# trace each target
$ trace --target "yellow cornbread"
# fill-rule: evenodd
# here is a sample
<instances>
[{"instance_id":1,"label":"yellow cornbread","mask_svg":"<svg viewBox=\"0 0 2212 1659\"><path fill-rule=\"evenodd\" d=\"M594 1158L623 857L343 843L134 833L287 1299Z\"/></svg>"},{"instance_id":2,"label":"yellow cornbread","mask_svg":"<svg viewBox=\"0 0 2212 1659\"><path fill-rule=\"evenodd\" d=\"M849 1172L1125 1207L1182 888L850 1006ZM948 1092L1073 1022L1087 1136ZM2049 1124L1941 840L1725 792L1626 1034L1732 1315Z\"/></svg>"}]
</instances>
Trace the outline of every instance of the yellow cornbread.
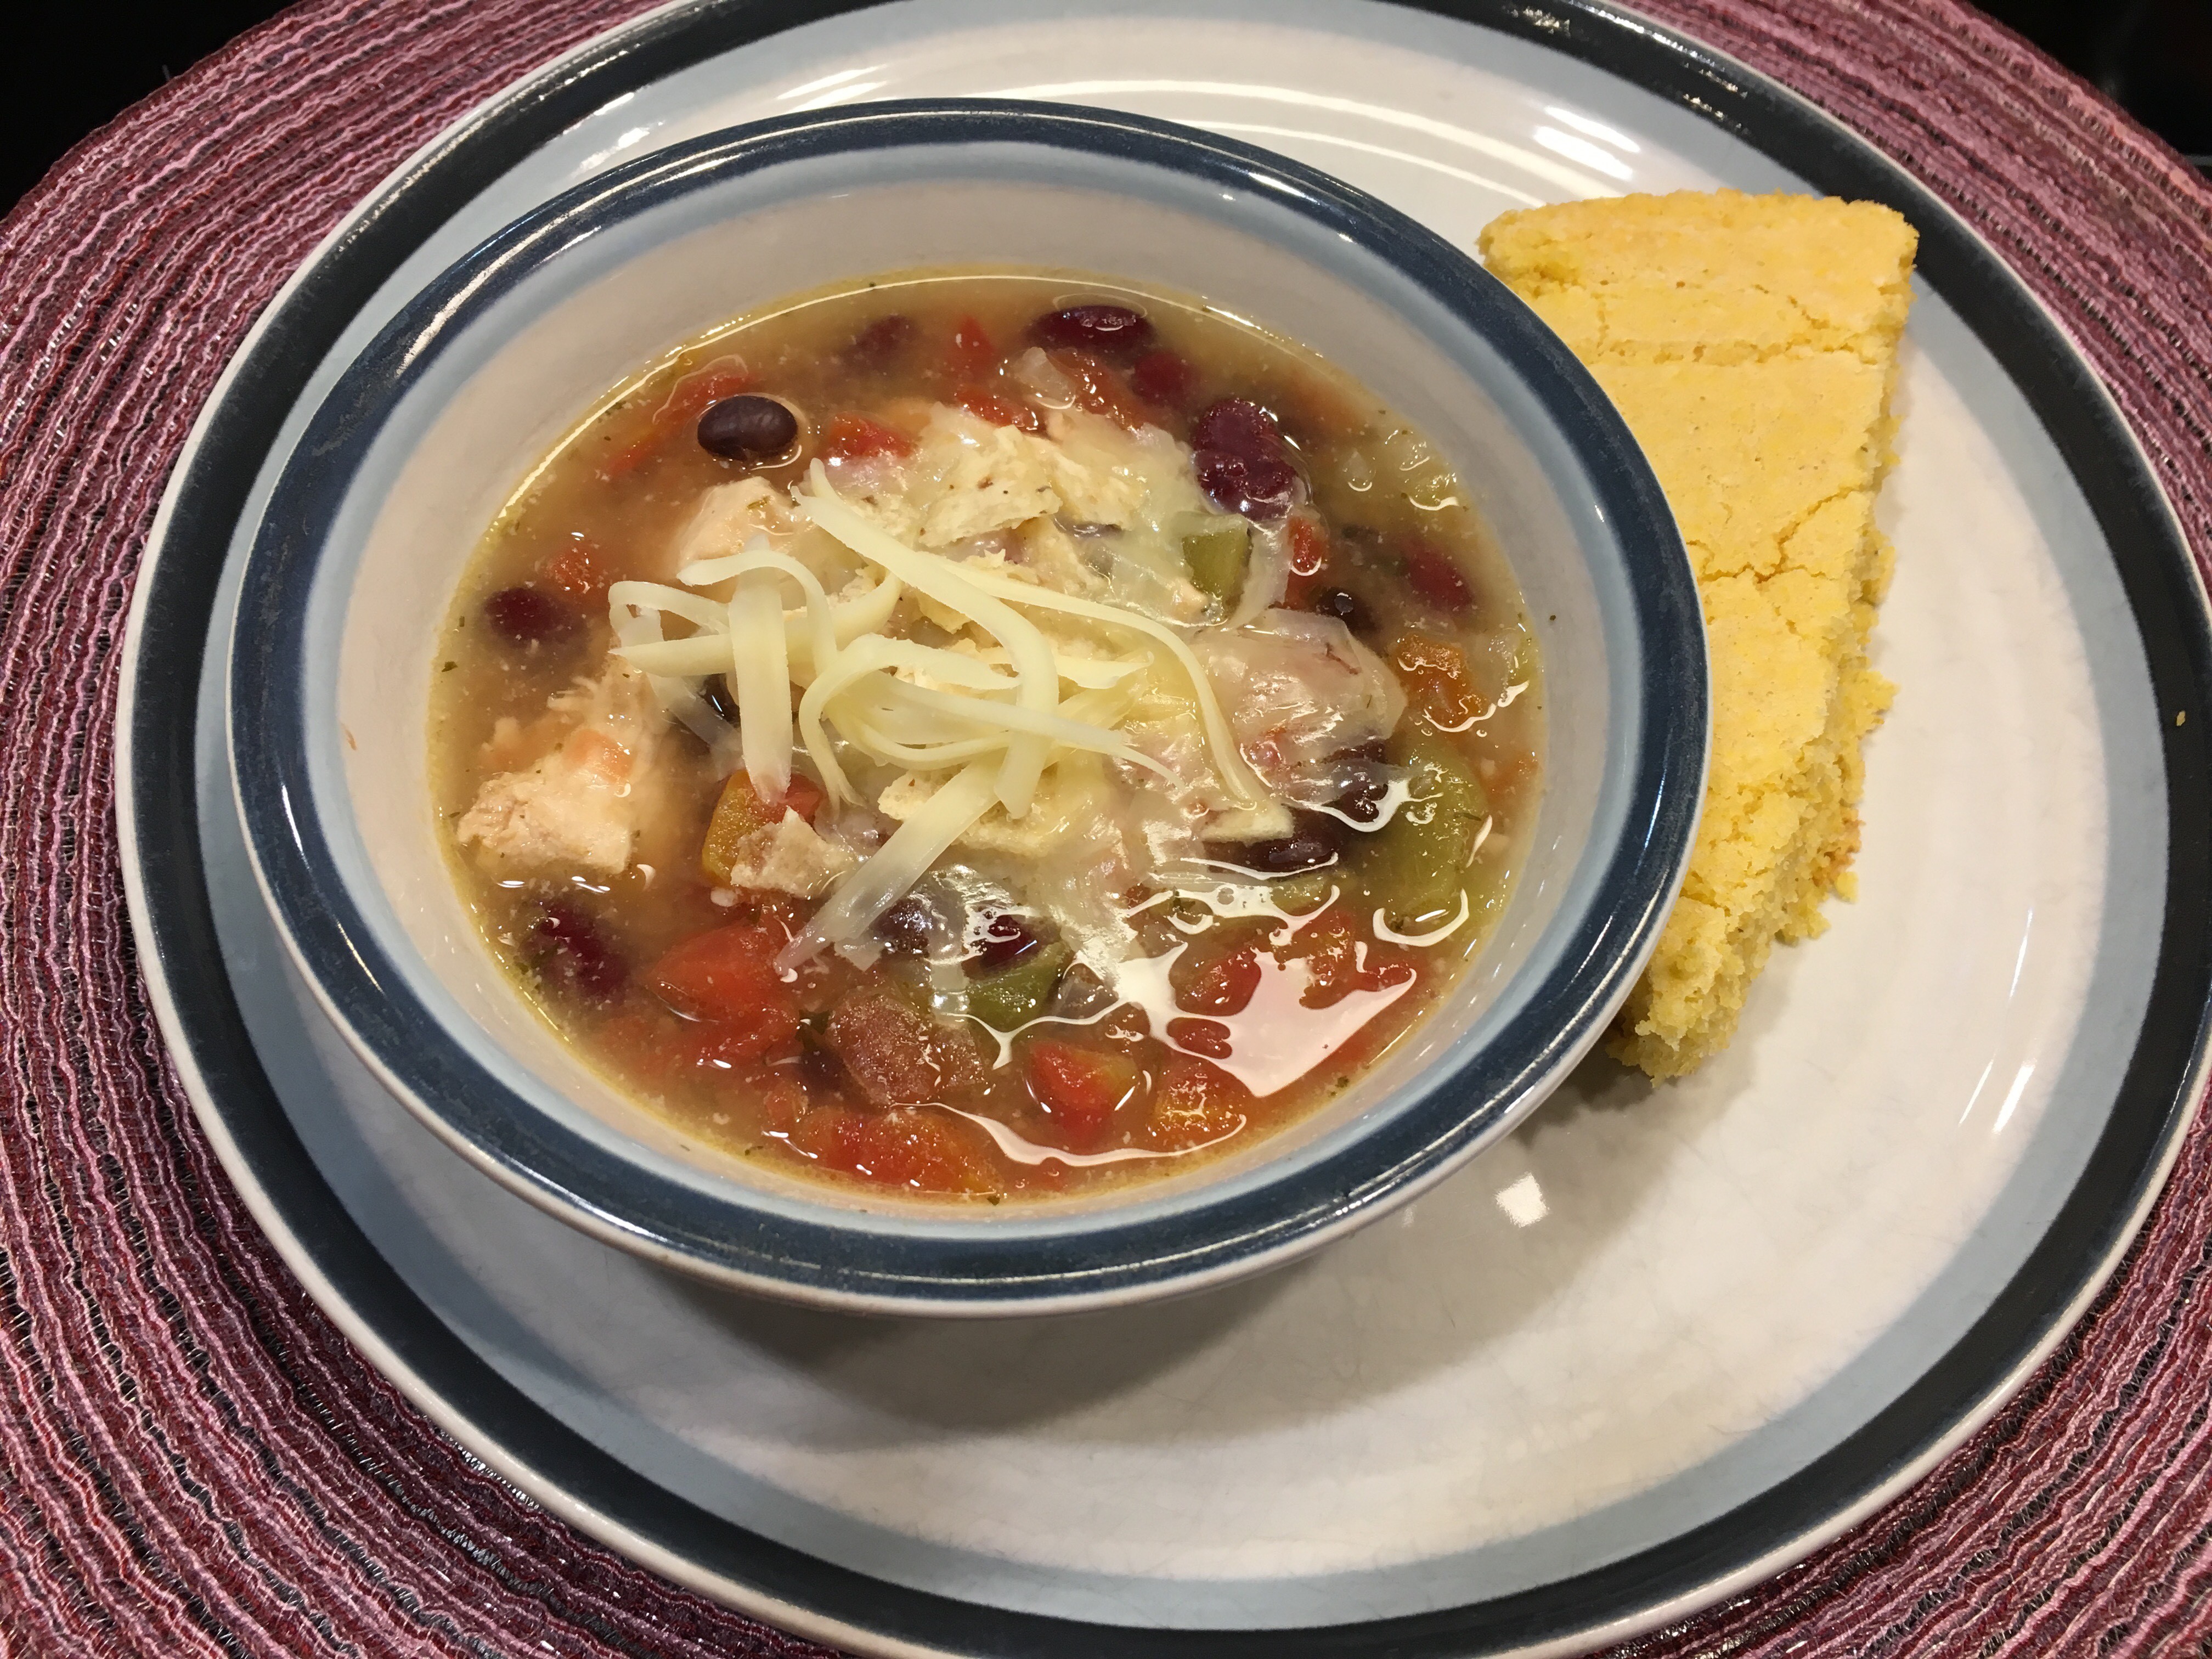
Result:
<instances>
[{"instance_id":1,"label":"yellow cornbread","mask_svg":"<svg viewBox=\"0 0 2212 1659\"><path fill-rule=\"evenodd\" d=\"M1559 333L1607 390L1650 459L1686 540L1703 601L1711 668L1713 744L1705 813L1681 896L1614 1030L1610 1051L1657 1079L1683 1074L1727 1043L1776 937L1799 941L1825 929L1819 907L1830 890L1852 896L1850 865L1859 846L1860 740L1884 714L1894 689L1868 665L1867 643L1893 558L1872 518L1875 493L1892 456L1889 402L1917 235L1901 216L1878 204L1723 191L1588 201L1504 214L1480 239L1486 263Z\"/></svg>"}]
</instances>

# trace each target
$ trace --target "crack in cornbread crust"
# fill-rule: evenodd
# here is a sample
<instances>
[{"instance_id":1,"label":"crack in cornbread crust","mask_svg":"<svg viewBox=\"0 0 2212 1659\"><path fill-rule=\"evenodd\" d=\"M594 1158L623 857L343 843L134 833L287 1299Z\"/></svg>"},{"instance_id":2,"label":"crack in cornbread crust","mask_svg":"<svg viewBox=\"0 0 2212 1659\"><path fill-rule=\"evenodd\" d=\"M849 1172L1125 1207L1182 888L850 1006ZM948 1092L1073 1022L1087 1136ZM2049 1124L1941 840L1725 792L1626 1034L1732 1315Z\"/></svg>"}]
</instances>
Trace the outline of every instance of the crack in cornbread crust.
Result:
<instances>
[{"instance_id":1,"label":"crack in cornbread crust","mask_svg":"<svg viewBox=\"0 0 2212 1659\"><path fill-rule=\"evenodd\" d=\"M1658 1079L1682 1074L1727 1044L1775 939L1803 940L1825 930L1825 896L1852 897L1864 736L1883 716L1894 690L1868 662L1868 641L1894 556L1873 521L1876 491L1893 456L1889 409L1917 235L1898 214L1876 204L1723 191L1581 202L1503 215L1480 237L1486 263L1561 335L1612 398L1650 460L1686 543L1703 602L1712 678L1712 753L1704 815L1680 897L1614 1029L1610 1052Z\"/></svg>"}]
</instances>

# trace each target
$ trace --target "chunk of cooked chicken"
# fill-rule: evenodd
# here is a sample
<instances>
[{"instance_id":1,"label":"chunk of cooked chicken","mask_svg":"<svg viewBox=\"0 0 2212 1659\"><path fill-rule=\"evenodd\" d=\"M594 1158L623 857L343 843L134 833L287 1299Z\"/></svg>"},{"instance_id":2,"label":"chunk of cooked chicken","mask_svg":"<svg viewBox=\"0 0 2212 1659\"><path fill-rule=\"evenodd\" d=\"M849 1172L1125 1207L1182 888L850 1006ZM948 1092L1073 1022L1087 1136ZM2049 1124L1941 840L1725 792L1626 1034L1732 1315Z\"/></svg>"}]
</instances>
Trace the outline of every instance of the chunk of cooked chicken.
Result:
<instances>
[{"instance_id":1,"label":"chunk of cooked chicken","mask_svg":"<svg viewBox=\"0 0 2212 1659\"><path fill-rule=\"evenodd\" d=\"M1207 633L1194 642L1246 758L1271 787L1281 791L1332 755L1389 736L1406 709L1404 690L1392 672L1336 617L1270 609L1243 628Z\"/></svg>"},{"instance_id":2,"label":"chunk of cooked chicken","mask_svg":"<svg viewBox=\"0 0 2212 1659\"><path fill-rule=\"evenodd\" d=\"M628 866L635 835L658 797L653 766L666 720L643 676L617 659L601 674L548 700L549 716L525 731L505 721L493 741L523 763L530 749L538 749L537 757L486 780L456 830L459 844L477 847L478 860L490 868L513 872L565 868L609 875L619 874Z\"/></svg>"}]
</instances>

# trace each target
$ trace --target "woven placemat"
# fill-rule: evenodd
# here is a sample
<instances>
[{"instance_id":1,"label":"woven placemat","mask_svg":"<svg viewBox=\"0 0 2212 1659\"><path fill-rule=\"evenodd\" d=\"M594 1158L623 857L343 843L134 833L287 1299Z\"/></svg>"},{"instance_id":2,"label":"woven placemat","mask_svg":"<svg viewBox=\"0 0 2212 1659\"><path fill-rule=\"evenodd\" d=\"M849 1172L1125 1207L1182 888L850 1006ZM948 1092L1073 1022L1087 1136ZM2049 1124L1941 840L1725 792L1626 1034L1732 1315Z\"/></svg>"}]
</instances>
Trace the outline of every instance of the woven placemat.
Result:
<instances>
[{"instance_id":1,"label":"woven placemat","mask_svg":"<svg viewBox=\"0 0 2212 1659\"><path fill-rule=\"evenodd\" d=\"M0 1647L21 1655L821 1655L627 1564L556 1522L443 1438L355 1354L278 1262L217 1166L167 1066L133 961L116 856L111 752L119 644L133 574L165 477L194 417L258 311L338 217L411 149L503 83L642 7L636 0L323 0L293 10L184 76L76 150L0 227ZM1834 1545L1752 1593L1622 1650L1639 1655L2155 1654L2212 1650L2212 1121L2200 1121L2148 1233L2095 1310L2016 1400L1920 1486ZM2040 294L2114 386L2203 560L2212 554L2212 194L2176 156L2019 40L1952 0L1653 0L1642 9L1779 78L1872 137L1973 222Z\"/></svg>"}]
</instances>

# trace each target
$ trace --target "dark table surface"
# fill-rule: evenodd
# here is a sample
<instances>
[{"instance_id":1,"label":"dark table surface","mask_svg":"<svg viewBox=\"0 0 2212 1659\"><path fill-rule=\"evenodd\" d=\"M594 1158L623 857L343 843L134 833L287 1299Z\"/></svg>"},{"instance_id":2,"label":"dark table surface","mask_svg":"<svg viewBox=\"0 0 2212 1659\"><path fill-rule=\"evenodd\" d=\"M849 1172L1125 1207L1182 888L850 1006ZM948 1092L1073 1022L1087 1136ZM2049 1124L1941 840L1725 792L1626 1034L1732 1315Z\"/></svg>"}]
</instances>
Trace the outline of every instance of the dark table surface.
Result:
<instances>
[{"instance_id":1,"label":"dark table surface","mask_svg":"<svg viewBox=\"0 0 2212 1659\"><path fill-rule=\"evenodd\" d=\"M0 204L13 204L74 144L181 70L283 8L273 0L202 0L143 8L69 4L38 0L31 31L38 49L0 53L0 73L15 82L0 102L0 122L14 129L0 144ZM1983 8L2099 87L2202 167L2212 171L2212 0L1990 0Z\"/></svg>"}]
</instances>

